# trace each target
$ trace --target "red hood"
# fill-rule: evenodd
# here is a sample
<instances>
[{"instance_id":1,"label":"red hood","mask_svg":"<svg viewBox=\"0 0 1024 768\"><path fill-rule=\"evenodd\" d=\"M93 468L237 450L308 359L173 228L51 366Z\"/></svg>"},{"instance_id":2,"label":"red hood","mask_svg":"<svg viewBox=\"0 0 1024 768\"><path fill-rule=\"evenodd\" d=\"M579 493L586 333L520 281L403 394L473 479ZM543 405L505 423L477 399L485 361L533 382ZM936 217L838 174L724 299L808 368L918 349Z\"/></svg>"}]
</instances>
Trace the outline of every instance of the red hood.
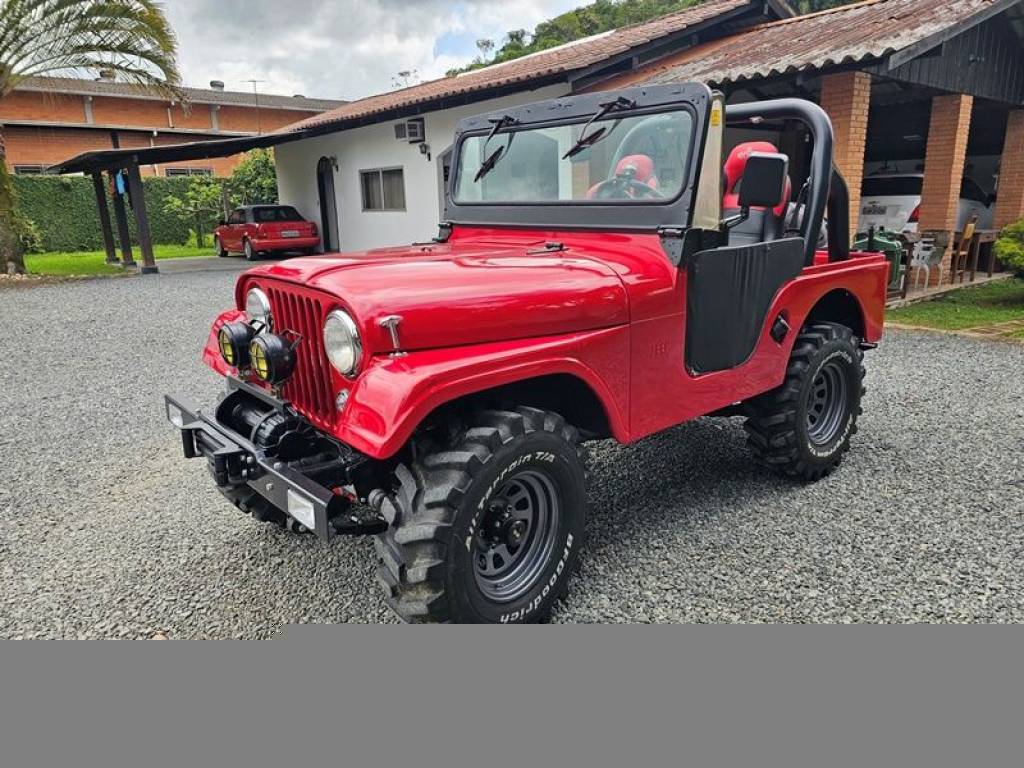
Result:
<instances>
[{"instance_id":1,"label":"red hood","mask_svg":"<svg viewBox=\"0 0 1024 768\"><path fill-rule=\"evenodd\" d=\"M250 270L240 282L240 290L253 279L260 281L267 278L304 285L338 297L361 325L370 352L390 351L391 343L378 321L390 315L401 315L400 337L403 350L414 350L571 333L628 323L628 299L621 281L609 266L574 249L564 252L544 252L543 246L453 242L294 259Z\"/></svg>"}]
</instances>

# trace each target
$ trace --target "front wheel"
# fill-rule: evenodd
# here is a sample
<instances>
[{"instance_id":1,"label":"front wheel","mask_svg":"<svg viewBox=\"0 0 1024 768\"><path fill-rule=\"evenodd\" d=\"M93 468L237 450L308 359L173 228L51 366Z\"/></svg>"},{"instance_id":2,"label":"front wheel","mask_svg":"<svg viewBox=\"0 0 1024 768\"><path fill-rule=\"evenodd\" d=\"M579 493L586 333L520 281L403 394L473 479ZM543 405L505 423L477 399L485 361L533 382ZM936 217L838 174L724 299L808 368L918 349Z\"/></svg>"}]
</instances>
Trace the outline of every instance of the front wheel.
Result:
<instances>
[{"instance_id":1,"label":"front wheel","mask_svg":"<svg viewBox=\"0 0 1024 768\"><path fill-rule=\"evenodd\" d=\"M215 236L214 241L215 251L218 257L223 258L227 257L229 255L228 250L224 246L219 236Z\"/></svg>"},{"instance_id":2,"label":"front wheel","mask_svg":"<svg viewBox=\"0 0 1024 768\"><path fill-rule=\"evenodd\" d=\"M820 479L834 470L849 450L851 437L857 432L857 419L861 412L861 400L865 391L863 383L865 373L860 342L849 328L835 323L815 323L804 328L796 341L782 386L750 402L751 415L746 424L749 444L756 455L768 466L786 475L812 481Z\"/></svg>"},{"instance_id":3,"label":"front wheel","mask_svg":"<svg viewBox=\"0 0 1024 768\"><path fill-rule=\"evenodd\" d=\"M402 619L410 622L525 623L545 620L555 600L564 597L583 542L586 499L586 483L578 432L555 413L520 407L514 411L488 411L477 414L450 444L397 468L395 475L396 492L384 503L382 512L392 526L377 539L378 575L390 606Z\"/></svg>"}]
</instances>

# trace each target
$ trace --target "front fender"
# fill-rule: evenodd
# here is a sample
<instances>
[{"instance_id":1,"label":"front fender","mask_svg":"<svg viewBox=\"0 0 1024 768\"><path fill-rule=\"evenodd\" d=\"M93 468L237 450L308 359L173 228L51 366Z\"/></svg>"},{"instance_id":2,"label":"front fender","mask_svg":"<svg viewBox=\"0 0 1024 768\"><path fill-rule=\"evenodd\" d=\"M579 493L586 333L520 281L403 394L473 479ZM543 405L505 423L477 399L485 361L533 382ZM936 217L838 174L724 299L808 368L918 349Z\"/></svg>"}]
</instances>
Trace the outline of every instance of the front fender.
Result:
<instances>
[{"instance_id":1,"label":"front fender","mask_svg":"<svg viewBox=\"0 0 1024 768\"><path fill-rule=\"evenodd\" d=\"M234 375L234 371L224 360L220 353L218 342L218 335L221 328L226 324L234 322L247 322L245 311L235 309L222 312L214 322L209 333L206 345L202 351L202 362L222 376Z\"/></svg>"},{"instance_id":2,"label":"front fender","mask_svg":"<svg viewBox=\"0 0 1024 768\"><path fill-rule=\"evenodd\" d=\"M536 338L415 352L400 356L385 356L373 358L352 389L345 409L338 417L334 434L340 440L365 454L378 459L392 457L406 443L420 423L436 408L461 397L518 381L553 374L568 374L578 377L594 391L603 406L614 437L624 442L628 441L628 375L629 344L628 325L556 337Z\"/></svg>"}]
</instances>

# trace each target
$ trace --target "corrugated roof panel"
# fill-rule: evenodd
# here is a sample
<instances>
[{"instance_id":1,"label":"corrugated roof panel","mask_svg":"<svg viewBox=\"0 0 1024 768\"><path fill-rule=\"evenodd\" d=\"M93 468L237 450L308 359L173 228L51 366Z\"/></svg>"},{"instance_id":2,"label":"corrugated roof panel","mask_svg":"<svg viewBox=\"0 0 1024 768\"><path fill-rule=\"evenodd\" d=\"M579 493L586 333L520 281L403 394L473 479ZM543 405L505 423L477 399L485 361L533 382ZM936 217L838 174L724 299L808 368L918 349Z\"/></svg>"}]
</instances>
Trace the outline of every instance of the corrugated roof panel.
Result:
<instances>
[{"instance_id":1,"label":"corrugated roof panel","mask_svg":"<svg viewBox=\"0 0 1024 768\"><path fill-rule=\"evenodd\" d=\"M720 85L792 72L881 58L909 47L997 5L998 0L868 0L809 15L761 25L720 40L695 47L621 80L616 84L700 81Z\"/></svg>"}]
</instances>

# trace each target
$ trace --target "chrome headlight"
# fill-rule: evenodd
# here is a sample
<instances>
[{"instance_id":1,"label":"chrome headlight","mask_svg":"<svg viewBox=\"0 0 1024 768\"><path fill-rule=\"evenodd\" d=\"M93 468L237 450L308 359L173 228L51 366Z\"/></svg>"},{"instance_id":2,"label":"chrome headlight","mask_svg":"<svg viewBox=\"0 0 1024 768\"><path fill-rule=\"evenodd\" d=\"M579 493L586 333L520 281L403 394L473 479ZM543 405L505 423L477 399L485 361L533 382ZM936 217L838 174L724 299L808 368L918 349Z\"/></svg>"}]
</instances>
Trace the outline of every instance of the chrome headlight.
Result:
<instances>
[{"instance_id":1,"label":"chrome headlight","mask_svg":"<svg viewBox=\"0 0 1024 768\"><path fill-rule=\"evenodd\" d=\"M272 330L273 325L272 320L270 301L265 292L258 288L253 288L247 292L245 310L250 322L258 322L265 326L265 330Z\"/></svg>"},{"instance_id":2,"label":"chrome headlight","mask_svg":"<svg viewBox=\"0 0 1024 768\"><path fill-rule=\"evenodd\" d=\"M363 353L362 344L355 321L345 312L341 310L334 310L327 317L324 324L323 333L325 351L331 364L344 376L351 376L358 372Z\"/></svg>"}]
</instances>

